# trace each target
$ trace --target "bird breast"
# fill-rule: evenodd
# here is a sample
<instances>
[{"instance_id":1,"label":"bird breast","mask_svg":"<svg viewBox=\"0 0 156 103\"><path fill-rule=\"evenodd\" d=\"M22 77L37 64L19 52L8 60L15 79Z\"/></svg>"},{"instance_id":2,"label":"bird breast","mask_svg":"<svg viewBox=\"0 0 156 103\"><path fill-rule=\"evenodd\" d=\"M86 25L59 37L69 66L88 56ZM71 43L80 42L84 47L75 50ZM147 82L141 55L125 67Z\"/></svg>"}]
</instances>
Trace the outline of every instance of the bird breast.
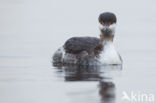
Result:
<instances>
[{"instance_id":1,"label":"bird breast","mask_svg":"<svg viewBox=\"0 0 156 103\"><path fill-rule=\"evenodd\" d=\"M103 46L103 50L100 55L100 62L103 64L121 64L122 61L121 60L119 55L115 49L115 48L112 41L108 41L104 42Z\"/></svg>"}]
</instances>

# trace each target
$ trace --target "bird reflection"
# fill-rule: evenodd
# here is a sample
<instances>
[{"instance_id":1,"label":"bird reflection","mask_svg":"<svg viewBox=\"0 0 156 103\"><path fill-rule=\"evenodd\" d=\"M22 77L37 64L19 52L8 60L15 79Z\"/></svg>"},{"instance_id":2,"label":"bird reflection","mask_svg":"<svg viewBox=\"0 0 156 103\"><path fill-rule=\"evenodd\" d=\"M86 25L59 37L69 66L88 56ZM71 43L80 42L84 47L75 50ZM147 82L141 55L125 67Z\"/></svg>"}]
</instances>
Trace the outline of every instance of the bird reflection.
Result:
<instances>
[{"instance_id":1,"label":"bird reflection","mask_svg":"<svg viewBox=\"0 0 156 103\"><path fill-rule=\"evenodd\" d=\"M101 103L115 103L115 84L113 82L109 81L100 81L100 83L99 87L100 87L99 93L101 96Z\"/></svg>"},{"instance_id":2,"label":"bird reflection","mask_svg":"<svg viewBox=\"0 0 156 103\"><path fill-rule=\"evenodd\" d=\"M120 71L122 68L122 66L120 65L103 66L85 66L75 65L72 65L68 66L60 67L56 68L58 69L66 75L64 75L65 81L94 81L98 81L99 83L99 94L101 99L101 103L115 103L115 82L114 84L113 79L112 72L116 71Z\"/></svg>"}]
</instances>

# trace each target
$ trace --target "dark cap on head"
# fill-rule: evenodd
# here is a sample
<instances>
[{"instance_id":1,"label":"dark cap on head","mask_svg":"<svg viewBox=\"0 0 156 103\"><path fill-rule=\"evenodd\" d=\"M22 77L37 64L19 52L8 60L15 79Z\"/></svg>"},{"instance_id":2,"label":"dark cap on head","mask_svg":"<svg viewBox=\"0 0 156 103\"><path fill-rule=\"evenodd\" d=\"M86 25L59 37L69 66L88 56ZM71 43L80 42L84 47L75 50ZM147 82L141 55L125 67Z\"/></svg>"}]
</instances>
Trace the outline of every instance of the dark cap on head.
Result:
<instances>
[{"instance_id":1,"label":"dark cap on head","mask_svg":"<svg viewBox=\"0 0 156 103\"><path fill-rule=\"evenodd\" d=\"M115 14L110 12L103 12L105 13L101 13L99 16L99 22L103 21L101 22L105 23L108 23L113 22L111 23L116 23L117 21Z\"/></svg>"}]
</instances>

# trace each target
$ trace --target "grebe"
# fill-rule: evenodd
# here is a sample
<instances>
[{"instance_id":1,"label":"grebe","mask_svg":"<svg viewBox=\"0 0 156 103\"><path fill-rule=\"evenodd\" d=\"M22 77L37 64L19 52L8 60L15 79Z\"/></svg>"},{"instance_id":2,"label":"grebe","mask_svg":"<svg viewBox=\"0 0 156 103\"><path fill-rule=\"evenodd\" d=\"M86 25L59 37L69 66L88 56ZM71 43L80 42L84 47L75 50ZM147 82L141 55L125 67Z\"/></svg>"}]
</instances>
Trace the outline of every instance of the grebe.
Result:
<instances>
[{"instance_id":1,"label":"grebe","mask_svg":"<svg viewBox=\"0 0 156 103\"><path fill-rule=\"evenodd\" d=\"M89 65L101 65L122 64L122 60L120 56L116 50L113 44L113 41L115 32L115 28L117 20L115 14L114 14L110 12L104 12L99 15L100 33L100 38L92 37L73 37L67 40L64 45L55 52L53 56L53 63L54 65L61 64L72 64Z\"/></svg>"}]
</instances>

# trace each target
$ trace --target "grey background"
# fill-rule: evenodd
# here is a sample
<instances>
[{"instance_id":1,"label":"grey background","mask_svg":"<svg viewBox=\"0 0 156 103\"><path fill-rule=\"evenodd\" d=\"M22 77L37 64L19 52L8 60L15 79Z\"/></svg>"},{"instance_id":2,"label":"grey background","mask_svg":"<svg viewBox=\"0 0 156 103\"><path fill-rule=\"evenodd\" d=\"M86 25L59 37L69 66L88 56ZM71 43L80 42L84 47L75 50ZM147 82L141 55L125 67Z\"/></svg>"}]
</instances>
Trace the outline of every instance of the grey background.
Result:
<instances>
[{"instance_id":1,"label":"grey background","mask_svg":"<svg viewBox=\"0 0 156 103\"><path fill-rule=\"evenodd\" d=\"M79 82L73 83L67 83L63 82L63 78L58 78L51 64L51 58L54 51L59 47L69 38L73 36L92 36L99 37L98 21L98 17L101 12L109 11L113 12L117 15L118 21L116 31L114 44L124 60L123 71L115 77L114 81L116 82L117 88L116 94L120 95L116 102L120 101L120 96L121 92L130 90L148 92L156 94L156 86L155 82L156 76L156 64L155 66L156 58L156 31L155 27L156 19L156 0L115 0L73 0L0 0L0 102L3 103L71 103L80 103L87 103L90 98L92 98L92 103L98 103L99 99L97 93L97 82L87 82L83 83ZM95 92L83 95L82 91L88 89ZM74 96L69 94L75 90L81 94Z\"/></svg>"}]
</instances>

